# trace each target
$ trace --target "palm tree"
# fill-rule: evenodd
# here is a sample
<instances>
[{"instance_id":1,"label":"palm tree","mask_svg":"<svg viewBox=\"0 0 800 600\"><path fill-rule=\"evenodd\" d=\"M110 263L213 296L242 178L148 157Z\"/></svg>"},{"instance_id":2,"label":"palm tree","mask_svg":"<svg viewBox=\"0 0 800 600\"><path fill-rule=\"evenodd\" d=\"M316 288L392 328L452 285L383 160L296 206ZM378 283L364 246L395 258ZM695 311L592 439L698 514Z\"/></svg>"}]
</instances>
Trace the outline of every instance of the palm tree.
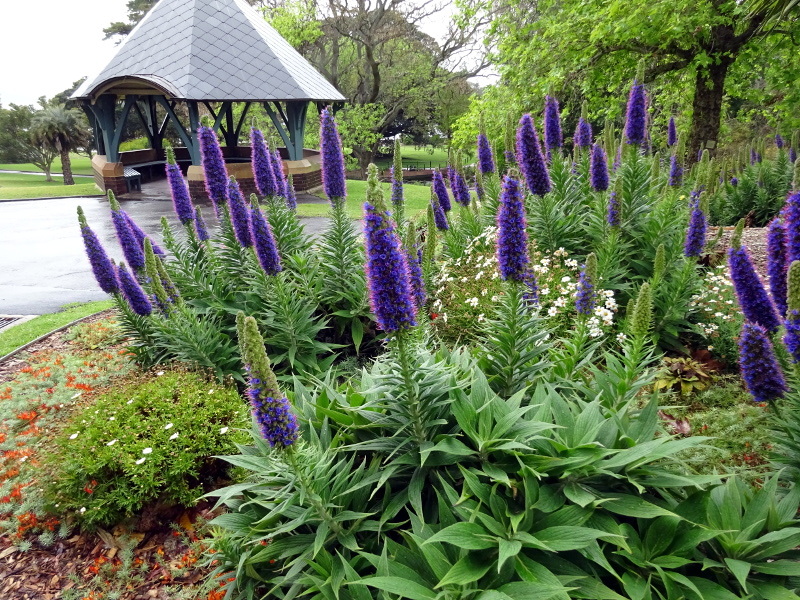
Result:
<instances>
[{"instance_id":1,"label":"palm tree","mask_svg":"<svg viewBox=\"0 0 800 600\"><path fill-rule=\"evenodd\" d=\"M62 105L55 105L45 107L33 116L30 132L33 142L41 146L53 149L60 154L62 164L63 178L64 185L74 185L69 153L89 143L89 133L81 123L81 115L76 109L68 109Z\"/></svg>"}]
</instances>

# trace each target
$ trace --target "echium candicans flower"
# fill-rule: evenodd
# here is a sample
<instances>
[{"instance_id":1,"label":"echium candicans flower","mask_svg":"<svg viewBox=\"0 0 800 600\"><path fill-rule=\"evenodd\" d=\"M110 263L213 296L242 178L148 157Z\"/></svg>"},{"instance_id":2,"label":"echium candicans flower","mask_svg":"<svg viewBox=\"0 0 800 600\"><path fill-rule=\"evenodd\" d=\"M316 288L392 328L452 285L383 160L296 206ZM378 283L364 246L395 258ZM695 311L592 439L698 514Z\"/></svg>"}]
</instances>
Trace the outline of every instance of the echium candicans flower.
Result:
<instances>
[{"instance_id":1,"label":"echium candicans flower","mask_svg":"<svg viewBox=\"0 0 800 600\"><path fill-rule=\"evenodd\" d=\"M789 159L792 164L796 163L797 157L797 153L795 148L794 147L790 147L789 152Z\"/></svg>"},{"instance_id":2,"label":"echium candicans flower","mask_svg":"<svg viewBox=\"0 0 800 600\"><path fill-rule=\"evenodd\" d=\"M505 176L497 215L498 234L497 245L497 252L500 274L503 279L520 282L524 281L529 262L525 212L518 181L510 176Z\"/></svg>"},{"instance_id":3,"label":"echium candicans flower","mask_svg":"<svg viewBox=\"0 0 800 600\"><path fill-rule=\"evenodd\" d=\"M591 315L595 307L595 283L587 265L583 265L579 276L578 285L576 293L575 307L577 312L584 315Z\"/></svg>"},{"instance_id":4,"label":"echium candicans flower","mask_svg":"<svg viewBox=\"0 0 800 600\"><path fill-rule=\"evenodd\" d=\"M239 185L235 178L231 177L229 181L228 192L228 202L230 218L232 223L236 239L242 247L248 247L253 245L250 227L250 220L246 203L244 199Z\"/></svg>"},{"instance_id":5,"label":"echium candicans flower","mask_svg":"<svg viewBox=\"0 0 800 600\"><path fill-rule=\"evenodd\" d=\"M670 147L674 146L677 142L677 130L674 117L671 116L668 124L667 137L667 146Z\"/></svg>"},{"instance_id":6,"label":"echium candicans flower","mask_svg":"<svg viewBox=\"0 0 800 600\"><path fill-rule=\"evenodd\" d=\"M170 188L171 195L175 212L181 223L185 225L191 223L194 217L194 208L191 201L189 191L179 166L173 162L166 165L166 173Z\"/></svg>"},{"instance_id":7,"label":"echium candicans flower","mask_svg":"<svg viewBox=\"0 0 800 600\"><path fill-rule=\"evenodd\" d=\"M293 177L290 173L286 179L286 190L285 197L286 205L291 211L295 212L297 208L297 199L295 190L293 182Z\"/></svg>"},{"instance_id":8,"label":"echium candicans flower","mask_svg":"<svg viewBox=\"0 0 800 600\"><path fill-rule=\"evenodd\" d=\"M632 145L641 145L645 142L646 136L646 101L644 85L635 80L630 91L626 114L625 132L626 142Z\"/></svg>"},{"instance_id":9,"label":"echium candicans flower","mask_svg":"<svg viewBox=\"0 0 800 600\"><path fill-rule=\"evenodd\" d=\"M691 213L684 246L684 255L687 257L697 257L701 255L705 242L707 224L705 215L699 204L699 198L695 198L695 192L691 192L694 199L691 205Z\"/></svg>"},{"instance_id":10,"label":"echium candicans flower","mask_svg":"<svg viewBox=\"0 0 800 600\"><path fill-rule=\"evenodd\" d=\"M769 223L767 235L767 272L772 299L780 316L787 315L787 275L789 264L787 255L786 238L786 228L779 216Z\"/></svg>"},{"instance_id":11,"label":"echium candicans flower","mask_svg":"<svg viewBox=\"0 0 800 600\"><path fill-rule=\"evenodd\" d=\"M406 249L406 256L414 302L418 313L423 309L427 299L422 270L422 250L417 245L410 249Z\"/></svg>"},{"instance_id":12,"label":"echium candicans flower","mask_svg":"<svg viewBox=\"0 0 800 600\"><path fill-rule=\"evenodd\" d=\"M787 301L787 309L786 318L784 324L786 332L783 340L786 347L790 353L795 364L800 363L800 261L795 261L789 266L787 277L788 286Z\"/></svg>"},{"instance_id":13,"label":"echium candicans flower","mask_svg":"<svg viewBox=\"0 0 800 600\"><path fill-rule=\"evenodd\" d=\"M100 241L94 231L89 227L82 209L79 205L78 210L78 218L85 248L94 276L97 281L99 286L105 293L112 294L117 292L119 287L115 269Z\"/></svg>"},{"instance_id":14,"label":"echium candicans flower","mask_svg":"<svg viewBox=\"0 0 800 600\"><path fill-rule=\"evenodd\" d=\"M731 186L736 187L738 186L738 178L736 177L731 177L730 182Z\"/></svg>"},{"instance_id":15,"label":"echium candicans flower","mask_svg":"<svg viewBox=\"0 0 800 600\"><path fill-rule=\"evenodd\" d=\"M252 235L256 254L264 272L269 275L275 275L282 270L281 262L276 243L271 227L258 206L250 205L250 219Z\"/></svg>"},{"instance_id":16,"label":"echium candicans flower","mask_svg":"<svg viewBox=\"0 0 800 600\"><path fill-rule=\"evenodd\" d=\"M340 137L330 108L322 110L321 119L321 132L320 137L322 168L323 188L330 201L334 204L341 202L346 197L345 168Z\"/></svg>"},{"instance_id":17,"label":"echium candicans flower","mask_svg":"<svg viewBox=\"0 0 800 600\"><path fill-rule=\"evenodd\" d=\"M612 227L619 227L620 223L620 217L619 202L616 192L611 192L608 202L607 209L607 223Z\"/></svg>"},{"instance_id":18,"label":"echium candicans flower","mask_svg":"<svg viewBox=\"0 0 800 600\"><path fill-rule=\"evenodd\" d=\"M782 398L788 390L783 374L766 331L762 326L745 321L739 341L740 369L748 391L756 402L767 402Z\"/></svg>"},{"instance_id":19,"label":"echium candicans flower","mask_svg":"<svg viewBox=\"0 0 800 600\"><path fill-rule=\"evenodd\" d=\"M758 155L755 149L751 148L750 151L750 165L754 165L756 162L760 162L758 160Z\"/></svg>"},{"instance_id":20,"label":"echium candicans flower","mask_svg":"<svg viewBox=\"0 0 800 600\"><path fill-rule=\"evenodd\" d=\"M364 203L364 227L366 254L366 271L370 300L370 305L380 329L390 333L416 326L416 308L406 256L393 225L386 212L381 211L368 202Z\"/></svg>"},{"instance_id":21,"label":"echium candicans flower","mask_svg":"<svg viewBox=\"0 0 800 600\"><path fill-rule=\"evenodd\" d=\"M279 197L285 197L286 191L286 177L283 168L283 161L280 153L278 149L275 149L272 154L272 158L271 165L272 163L275 182L275 195Z\"/></svg>"},{"instance_id":22,"label":"echium candicans flower","mask_svg":"<svg viewBox=\"0 0 800 600\"><path fill-rule=\"evenodd\" d=\"M199 241L203 242L209 239L209 236L206 224L199 208L195 208L195 227L196 231Z\"/></svg>"},{"instance_id":23,"label":"echium candicans flower","mask_svg":"<svg viewBox=\"0 0 800 600\"><path fill-rule=\"evenodd\" d=\"M551 181L544 157L540 146L534 124L530 114L525 114L520 120L516 138L517 161L524 177L529 190L536 195L543 196L551 190Z\"/></svg>"},{"instance_id":24,"label":"echium candicans flower","mask_svg":"<svg viewBox=\"0 0 800 600\"><path fill-rule=\"evenodd\" d=\"M276 378L271 368L264 346L264 342L253 317L237 318L237 327L242 358L246 366L248 385L247 395L250 401L252 414L264 439L274 448L284 449L290 447L298 440L299 432L296 418L286 397L280 392Z\"/></svg>"},{"instance_id":25,"label":"echium candicans flower","mask_svg":"<svg viewBox=\"0 0 800 600\"><path fill-rule=\"evenodd\" d=\"M670 168L668 184L674 187L682 185L683 175L683 168L677 156L674 153L670 158Z\"/></svg>"},{"instance_id":26,"label":"echium candicans flower","mask_svg":"<svg viewBox=\"0 0 800 600\"><path fill-rule=\"evenodd\" d=\"M478 166L481 173L486 174L494 173L495 169L494 159L491 146L485 133L479 133L477 137Z\"/></svg>"},{"instance_id":27,"label":"echium candicans flower","mask_svg":"<svg viewBox=\"0 0 800 600\"><path fill-rule=\"evenodd\" d=\"M146 294L132 274L126 269L124 264L120 264L117 274L123 296L124 296L133 312L141 316L149 316L152 312L152 305Z\"/></svg>"},{"instance_id":28,"label":"echium candicans flower","mask_svg":"<svg viewBox=\"0 0 800 600\"><path fill-rule=\"evenodd\" d=\"M144 267L144 255L141 243L138 240L131 228L125 213L121 209L112 192L109 190L108 195L112 213L112 220L115 230L126 260L132 269L137 272Z\"/></svg>"},{"instance_id":29,"label":"echium candicans flower","mask_svg":"<svg viewBox=\"0 0 800 600\"><path fill-rule=\"evenodd\" d=\"M219 216L221 207L227 202L228 176L223 155L216 134L211 127L201 126L198 131L198 136L205 182L206 191L214 206L216 215Z\"/></svg>"},{"instance_id":30,"label":"echium candicans flower","mask_svg":"<svg viewBox=\"0 0 800 600\"><path fill-rule=\"evenodd\" d=\"M438 168L433 171L432 189L435 194L441 208L444 212L448 212L452 209L448 192L441 173Z\"/></svg>"},{"instance_id":31,"label":"echium candicans flower","mask_svg":"<svg viewBox=\"0 0 800 600\"><path fill-rule=\"evenodd\" d=\"M144 249L144 243L146 239L150 240L155 254L161 256L165 256L165 252L146 234L144 232L127 212L123 210L122 213L139 245Z\"/></svg>"},{"instance_id":32,"label":"echium candicans flower","mask_svg":"<svg viewBox=\"0 0 800 600\"><path fill-rule=\"evenodd\" d=\"M796 260L800 260L800 191L790 195L787 200L785 208L786 220L786 231L788 262L790 263Z\"/></svg>"},{"instance_id":33,"label":"echium candicans flower","mask_svg":"<svg viewBox=\"0 0 800 600\"><path fill-rule=\"evenodd\" d=\"M453 178L451 183L454 199L461 205L465 207L469 206L470 200L470 192L465 180L461 173L454 169Z\"/></svg>"},{"instance_id":34,"label":"echium candicans flower","mask_svg":"<svg viewBox=\"0 0 800 600\"><path fill-rule=\"evenodd\" d=\"M263 134L259 129L251 128L251 164L257 190L263 196L272 196L276 195L276 182L274 174L271 155L271 151L266 144Z\"/></svg>"},{"instance_id":35,"label":"echium candicans flower","mask_svg":"<svg viewBox=\"0 0 800 600\"><path fill-rule=\"evenodd\" d=\"M479 169L475 176L475 187L476 193L478 200L482 202L485 197L485 192L483 184L483 176Z\"/></svg>"},{"instance_id":36,"label":"echium candicans flower","mask_svg":"<svg viewBox=\"0 0 800 600\"><path fill-rule=\"evenodd\" d=\"M731 277L740 307L747 321L758 324L770 332L776 331L780 326L780 321L775 308L754 268L746 249L744 246L736 248L731 247L728 251L728 260Z\"/></svg>"},{"instance_id":37,"label":"echium candicans flower","mask_svg":"<svg viewBox=\"0 0 800 600\"><path fill-rule=\"evenodd\" d=\"M604 150L599 144L595 143L592 148L590 163L590 179L591 187L597 191L604 191L608 189L609 183L609 179L608 164L606 154Z\"/></svg>"},{"instance_id":38,"label":"echium candicans flower","mask_svg":"<svg viewBox=\"0 0 800 600\"><path fill-rule=\"evenodd\" d=\"M547 95L545 100L544 119L544 128L545 148L548 150L559 148L563 145L563 137L560 116L559 103L554 97Z\"/></svg>"},{"instance_id":39,"label":"echium candicans flower","mask_svg":"<svg viewBox=\"0 0 800 600\"><path fill-rule=\"evenodd\" d=\"M580 117L574 134L573 141L575 145L580 148L587 148L592 145L593 134L591 124L582 117Z\"/></svg>"},{"instance_id":40,"label":"echium candicans flower","mask_svg":"<svg viewBox=\"0 0 800 600\"><path fill-rule=\"evenodd\" d=\"M539 289L537 280L533 269L527 268L523 277L523 282L525 286L523 294L523 299L528 303L534 305L539 305Z\"/></svg>"},{"instance_id":41,"label":"echium candicans flower","mask_svg":"<svg viewBox=\"0 0 800 600\"><path fill-rule=\"evenodd\" d=\"M402 174L402 169L395 177L395 167L391 167L391 202L396 219L400 220L400 216L403 214L404 202L404 194Z\"/></svg>"},{"instance_id":42,"label":"echium candicans flower","mask_svg":"<svg viewBox=\"0 0 800 600\"><path fill-rule=\"evenodd\" d=\"M430 200L431 208L433 214L435 226L438 230L445 231L449 229L449 225L447 219L446 214L436 194L432 192Z\"/></svg>"},{"instance_id":43,"label":"echium candicans flower","mask_svg":"<svg viewBox=\"0 0 800 600\"><path fill-rule=\"evenodd\" d=\"M775 138L775 144L778 149L782 149L784 147L785 143L782 137L779 133L776 133Z\"/></svg>"}]
</instances>

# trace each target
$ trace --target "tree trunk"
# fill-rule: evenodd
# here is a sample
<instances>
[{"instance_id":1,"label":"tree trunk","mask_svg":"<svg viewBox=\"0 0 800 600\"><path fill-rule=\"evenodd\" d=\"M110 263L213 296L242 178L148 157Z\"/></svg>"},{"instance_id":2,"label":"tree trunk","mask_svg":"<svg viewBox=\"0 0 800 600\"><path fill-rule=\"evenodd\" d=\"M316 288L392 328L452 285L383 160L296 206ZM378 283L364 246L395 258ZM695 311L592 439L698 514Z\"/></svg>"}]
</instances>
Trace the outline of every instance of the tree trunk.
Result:
<instances>
[{"instance_id":1,"label":"tree trunk","mask_svg":"<svg viewBox=\"0 0 800 600\"><path fill-rule=\"evenodd\" d=\"M708 148L712 154L716 151L718 142L725 81L732 59L726 56L717 56L719 63L710 65L706 71L696 73L696 79L691 130L689 138L687 162L691 164L698 161L701 150Z\"/></svg>"},{"instance_id":2,"label":"tree trunk","mask_svg":"<svg viewBox=\"0 0 800 600\"><path fill-rule=\"evenodd\" d=\"M60 152L62 165L63 181L64 185L75 185L71 168L71 160L68 151L63 150Z\"/></svg>"},{"instance_id":3,"label":"tree trunk","mask_svg":"<svg viewBox=\"0 0 800 600\"><path fill-rule=\"evenodd\" d=\"M47 182L51 182L53 181L51 173L51 168L52 167L48 166L43 168L43 171L45 175L45 181Z\"/></svg>"}]
</instances>

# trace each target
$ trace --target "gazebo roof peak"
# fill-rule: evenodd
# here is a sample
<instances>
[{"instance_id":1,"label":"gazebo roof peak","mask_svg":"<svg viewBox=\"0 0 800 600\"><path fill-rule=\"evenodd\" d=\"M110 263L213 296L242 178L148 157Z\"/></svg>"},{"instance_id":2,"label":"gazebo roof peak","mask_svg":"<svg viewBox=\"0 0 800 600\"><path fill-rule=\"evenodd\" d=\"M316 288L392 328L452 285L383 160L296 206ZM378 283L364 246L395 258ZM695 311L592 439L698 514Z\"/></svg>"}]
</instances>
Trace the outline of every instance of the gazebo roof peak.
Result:
<instances>
[{"instance_id":1,"label":"gazebo roof peak","mask_svg":"<svg viewBox=\"0 0 800 600\"><path fill-rule=\"evenodd\" d=\"M346 99L332 85L244 0L160 0L130 33L106 67L95 77L87 79L71 97L93 100L102 93L129 94L160 94L179 100L212 101L342 101Z\"/></svg>"}]
</instances>

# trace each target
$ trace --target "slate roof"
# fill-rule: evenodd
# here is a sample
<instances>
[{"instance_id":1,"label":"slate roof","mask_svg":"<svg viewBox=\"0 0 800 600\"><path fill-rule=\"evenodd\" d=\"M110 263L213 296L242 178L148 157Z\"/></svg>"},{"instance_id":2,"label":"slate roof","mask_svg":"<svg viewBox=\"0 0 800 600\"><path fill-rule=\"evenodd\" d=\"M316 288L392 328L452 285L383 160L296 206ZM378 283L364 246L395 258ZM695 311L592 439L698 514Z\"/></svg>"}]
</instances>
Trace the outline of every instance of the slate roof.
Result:
<instances>
[{"instance_id":1,"label":"slate roof","mask_svg":"<svg viewBox=\"0 0 800 600\"><path fill-rule=\"evenodd\" d=\"M263 17L244 0L160 0L126 38L111 61L96 77L87 79L73 94L71 98L91 98L97 90L112 81L155 84L174 99L215 101L312 100L342 101L346 99L323 76L265 21Z\"/></svg>"}]
</instances>

